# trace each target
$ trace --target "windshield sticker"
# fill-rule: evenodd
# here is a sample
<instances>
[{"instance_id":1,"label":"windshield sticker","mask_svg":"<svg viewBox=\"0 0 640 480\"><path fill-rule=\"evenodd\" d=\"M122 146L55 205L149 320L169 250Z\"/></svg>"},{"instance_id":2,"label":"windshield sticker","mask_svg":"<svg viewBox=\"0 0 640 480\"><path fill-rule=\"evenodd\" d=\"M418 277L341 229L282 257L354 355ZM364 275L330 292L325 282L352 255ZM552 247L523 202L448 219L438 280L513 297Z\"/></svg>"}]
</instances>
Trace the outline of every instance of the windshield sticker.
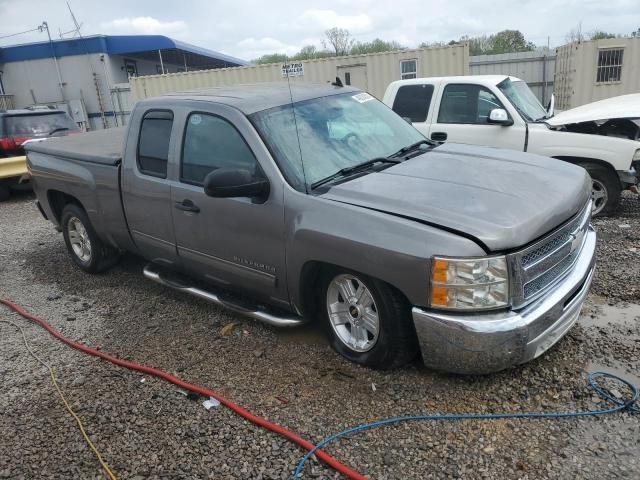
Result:
<instances>
[{"instance_id":1,"label":"windshield sticker","mask_svg":"<svg viewBox=\"0 0 640 480\"><path fill-rule=\"evenodd\" d=\"M365 92L362 92L351 97L355 100L360 103L363 103L374 99L374 97L369 94Z\"/></svg>"},{"instance_id":2,"label":"windshield sticker","mask_svg":"<svg viewBox=\"0 0 640 480\"><path fill-rule=\"evenodd\" d=\"M198 125L201 123L202 119L203 118L199 115L192 115L190 119L190 123L193 125Z\"/></svg>"}]
</instances>

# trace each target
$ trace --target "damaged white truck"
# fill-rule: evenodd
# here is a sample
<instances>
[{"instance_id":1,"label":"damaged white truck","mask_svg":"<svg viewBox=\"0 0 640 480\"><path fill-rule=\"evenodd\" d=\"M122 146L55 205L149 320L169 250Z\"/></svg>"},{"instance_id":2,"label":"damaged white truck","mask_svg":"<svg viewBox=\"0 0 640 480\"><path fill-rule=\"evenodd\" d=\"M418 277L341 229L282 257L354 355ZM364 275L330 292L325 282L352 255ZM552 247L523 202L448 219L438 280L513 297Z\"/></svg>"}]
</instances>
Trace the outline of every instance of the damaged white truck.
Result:
<instances>
[{"instance_id":1,"label":"damaged white truck","mask_svg":"<svg viewBox=\"0 0 640 480\"><path fill-rule=\"evenodd\" d=\"M483 75L477 76L425 78L397 81L390 84L385 93L383 101L431 140L512 149L548 156L584 167L592 178L593 215L609 215L617 210L622 189L636 189L640 179L640 94L626 95L589 104L553 115L553 105L548 111L543 107L524 81L504 75Z\"/></svg>"}]
</instances>

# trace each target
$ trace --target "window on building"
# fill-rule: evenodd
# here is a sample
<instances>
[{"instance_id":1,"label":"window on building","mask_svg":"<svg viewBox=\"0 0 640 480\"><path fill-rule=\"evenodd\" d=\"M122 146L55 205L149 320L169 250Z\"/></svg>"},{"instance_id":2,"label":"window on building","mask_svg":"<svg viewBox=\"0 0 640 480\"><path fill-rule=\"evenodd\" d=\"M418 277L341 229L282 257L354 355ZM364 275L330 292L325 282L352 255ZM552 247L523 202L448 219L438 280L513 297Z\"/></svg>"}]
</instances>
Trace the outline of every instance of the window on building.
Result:
<instances>
[{"instance_id":1,"label":"window on building","mask_svg":"<svg viewBox=\"0 0 640 480\"><path fill-rule=\"evenodd\" d=\"M412 59L410 60L403 60L400 62L401 70L401 79L410 79L417 78L417 59Z\"/></svg>"},{"instance_id":2,"label":"window on building","mask_svg":"<svg viewBox=\"0 0 640 480\"><path fill-rule=\"evenodd\" d=\"M598 54L597 74L596 83L617 82L621 81L621 75L623 60L623 56L624 50L621 48L612 48L608 49L599 49Z\"/></svg>"},{"instance_id":3,"label":"window on building","mask_svg":"<svg viewBox=\"0 0 640 480\"><path fill-rule=\"evenodd\" d=\"M217 116L203 113L192 113L188 118L183 147L181 171L181 180L186 183L202 185L206 176L212 171L221 168L237 168L246 169L253 173L259 170L258 164L252 152L238 131L227 121Z\"/></svg>"},{"instance_id":4,"label":"window on building","mask_svg":"<svg viewBox=\"0 0 640 480\"><path fill-rule=\"evenodd\" d=\"M351 85L351 81L350 72L345 72L345 84L347 85Z\"/></svg>"},{"instance_id":5,"label":"window on building","mask_svg":"<svg viewBox=\"0 0 640 480\"><path fill-rule=\"evenodd\" d=\"M504 107L498 98L489 90L479 85L469 84L448 84L444 90L438 115L438 123L482 124L486 124L490 111L494 109L503 109Z\"/></svg>"},{"instance_id":6,"label":"window on building","mask_svg":"<svg viewBox=\"0 0 640 480\"><path fill-rule=\"evenodd\" d=\"M138 74L137 67L137 63L135 60L125 59L124 62L124 66L123 68L127 74L127 77L137 76Z\"/></svg>"},{"instance_id":7,"label":"window on building","mask_svg":"<svg viewBox=\"0 0 640 480\"><path fill-rule=\"evenodd\" d=\"M408 118L413 122L425 122L427 117L434 89L433 85L404 85L399 88L394 100L392 109L399 115L404 118Z\"/></svg>"},{"instance_id":8,"label":"window on building","mask_svg":"<svg viewBox=\"0 0 640 480\"><path fill-rule=\"evenodd\" d=\"M173 114L168 111L149 111L144 116L141 126L138 144L137 155L138 167L141 172L148 175L165 178L167 173L167 164L169 152L169 145L173 120Z\"/></svg>"}]
</instances>

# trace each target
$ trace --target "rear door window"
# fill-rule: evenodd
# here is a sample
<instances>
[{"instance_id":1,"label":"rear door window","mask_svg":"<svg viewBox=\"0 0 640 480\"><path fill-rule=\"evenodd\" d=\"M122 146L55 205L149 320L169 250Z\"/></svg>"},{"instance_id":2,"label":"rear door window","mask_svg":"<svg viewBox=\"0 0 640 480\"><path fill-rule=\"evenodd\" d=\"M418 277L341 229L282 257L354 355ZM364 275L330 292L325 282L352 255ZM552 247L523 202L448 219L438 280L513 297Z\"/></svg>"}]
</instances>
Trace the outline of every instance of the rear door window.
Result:
<instances>
[{"instance_id":1,"label":"rear door window","mask_svg":"<svg viewBox=\"0 0 640 480\"><path fill-rule=\"evenodd\" d=\"M137 160L139 171L145 174L162 178L166 178L167 172L167 165L169 153L169 145L173 122L173 115L171 111L150 111L145 113L141 125L138 143L137 154Z\"/></svg>"},{"instance_id":2,"label":"rear door window","mask_svg":"<svg viewBox=\"0 0 640 480\"><path fill-rule=\"evenodd\" d=\"M409 85L401 86L398 90L395 97L392 109L401 117L410 119L413 123L425 122L427 117L434 89L433 85L426 85Z\"/></svg>"}]
</instances>

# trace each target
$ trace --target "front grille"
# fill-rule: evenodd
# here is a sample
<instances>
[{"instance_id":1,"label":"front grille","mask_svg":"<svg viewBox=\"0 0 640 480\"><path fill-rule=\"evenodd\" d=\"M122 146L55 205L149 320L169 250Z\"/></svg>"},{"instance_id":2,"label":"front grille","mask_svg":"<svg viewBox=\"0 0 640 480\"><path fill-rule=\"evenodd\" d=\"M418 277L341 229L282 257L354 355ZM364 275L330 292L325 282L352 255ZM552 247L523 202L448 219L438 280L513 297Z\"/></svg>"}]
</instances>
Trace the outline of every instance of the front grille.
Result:
<instances>
[{"instance_id":1,"label":"front grille","mask_svg":"<svg viewBox=\"0 0 640 480\"><path fill-rule=\"evenodd\" d=\"M549 285L556 279L560 277L573 263L575 259L575 255L570 254L549 270L548 270L543 274L528 283L524 287L524 298L527 299L532 297Z\"/></svg>"},{"instance_id":2,"label":"front grille","mask_svg":"<svg viewBox=\"0 0 640 480\"><path fill-rule=\"evenodd\" d=\"M539 259L546 256L567 242L572 238L570 232L565 231L556 236L541 246L526 254L522 258L522 266L525 268Z\"/></svg>"},{"instance_id":3,"label":"front grille","mask_svg":"<svg viewBox=\"0 0 640 480\"><path fill-rule=\"evenodd\" d=\"M542 239L526 248L509 256L512 274L512 298L514 307L520 307L536 299L558 282L571 270L583 245L591 218L591 204L590 200L581 211L567 222Z\"/></svg>"}]
</instances>

